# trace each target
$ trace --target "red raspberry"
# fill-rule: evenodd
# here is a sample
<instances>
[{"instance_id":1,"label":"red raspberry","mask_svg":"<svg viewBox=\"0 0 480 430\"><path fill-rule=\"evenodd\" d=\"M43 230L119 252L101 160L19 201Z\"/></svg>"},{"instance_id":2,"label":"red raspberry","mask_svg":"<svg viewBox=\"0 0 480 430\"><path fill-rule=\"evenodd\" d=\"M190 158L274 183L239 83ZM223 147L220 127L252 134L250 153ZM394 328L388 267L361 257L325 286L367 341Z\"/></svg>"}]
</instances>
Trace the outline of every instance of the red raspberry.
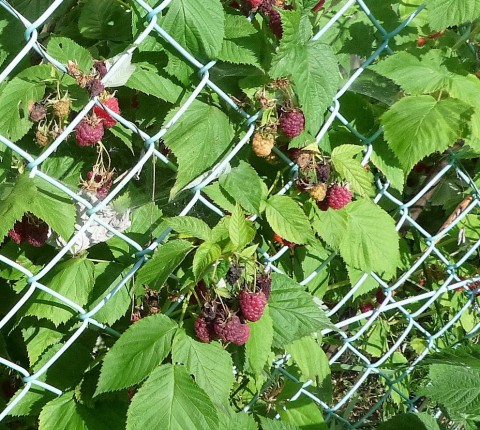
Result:
<instances>
[{"instance_id":1,"label":"red raspberry","mask_svg":"<svg viewBox=\"0 0 480 430\"><path fill-rule=\"evenodd\" d=\"M250 292L243 290L240 294L239 300L240 304L240 308L245 319L252 322L258 321L262 317L264 309L267 303L266 295L261 291L257 293Z\"/></svg>"},{"instance_id":2,"label":"red raspberry","mask_svg":"<svg viewBox=\"0 0 480 430\"><path fill-rule=\"evenodd\" d=\"M76 129L76 141L78 145L82 147L95 145L99 140L101 140L104 134L104 129L102 121L98 119L95 115L85 117L77 126Z\"/></svg>"},{"instance_id":3,"label":"red raspberry","mask_svg":"<svg viewBox=\"0 0 480 430\"><path fill-rule=\"evenodd\" d=\"M281 39L283 35L283 29L282 24L281 17L280 13L276 10L275 9L271 9L269 13L269 27L273 34L279 39Z\"/></svg>"},{"instance_id":4,"label":"red raspberry","mask_svg":"<svg viewBox=\"0 0 480 430\"><path fill-rule=\"evenodd\" d=\"M86 83L86 88L92 98L100 95L104 90L105 89L103 83L98 79L92 79Z\"/></svg>"},{"instance_id":5,"label":"red raspberry","mask_svg":"<svg viewBox=\"0 0 480 430\"><path fill-rule=\"evenodd\" d=\"M14 226L9 232L8 234L9 236L15 243L20 244L20 243L25 241L25 234L24 229L23 220L19 221L17 221Z\"/></svg>"},{"instance_id":6,"label":"red raspberry","mask_svg":"<svg viewBox=\"0 0 480 430\"><path fill-rule=\"evenodd\" d=\"M262 5L263 1L264 0L247 0L248 4L250 5L251 9L255 9Z\"/></svg>"},{"instance_id":7,"label":"red raspberry","mask_svg":"<svg viewBox=\"0 0 480 430\"><path fill-rule=\"evenodd\" d=\"M298 245L294 243L286 240L276 233L275 232L273 237L274 241L282 245L287 246L290 248L293 248L297 246Z\"/></svg>"},{"instance_id":8,"label":"red raspberry","mask_svg":"<svg viewBox=\"0 0 480 430\"><path fill-rule=\"evenodd\" d=\"M106 110L105 110L99 106L95 105L94 108L94 112L98 118L102 119L104 126L108 128L112 127L118 122L114 118L109 115ZM120 113L120 110L117 98L113 96L100 100L104 106L110 109L114 112L118 114Z\"/></svg>"},{"instance_id":9,"label":"red raspberry","mask_svg":"<svg viewBox=\"0 0 480 430\"><path fill-rule=\"evenodd\" d=\"M214 326L215 332L219 335L222 340L226 342L230 342L237 345L243 345L248 339L250 335L250 327L246 324L242 324L238 316L235 315L225 322L226 321L215 321Z\"/></svg>"},{"instance_id":10,"label":"red raspberry","mask_svg":"<svg viewBox=\"0 0 480 430\"><path fill-rule=\"evenodd\" d=\"M427 43L427 39L424 37L419 37L417 40L417 45L418 47L422 47Z\"/></svg>"},{"instance_id":11,"label":"red raspberry","mask_svg":"<svg viewBox=\"0 0 480 430\"><path fill-rule=\"evenodd\" d=\"M352 197L352 193L347 186L342 186L338 184L333 184L328 190L326 199L328 204L328 207L333 209L338 210L342 208L351 202Z\"/></svg>"},{"instance_id":12,"label":"red raspberry","mask_svg":"<svg viewBox=\"0 0 480 430\"><path fill-rule=\"evenodd\" d=\"M382 304L385 301L386 297L384 293L382 288L380 287L378 287L376 291L376 300L378 304Z\"/></svg>"},{"instance_id":13,"label":"red raspberry","mask_svg":"<svg viewBox=\"0 0 480 430\"><path fill-rule=\"evenodd\" d=\"M14 242L18 244L26 242L35 247L40 247L44 245L48 237L49 226L45 222L32 214L28 213L22 217L22 221L17 221L14 226L9 232L9 236Z\"/></svg>"},{"instance_id":14,"label":"red raspberry","mask_svg":"<svg viewBox=\"0 0 480 430\"><path fill-rule=\"evenodd\" d=\"M370 302L360 303L359 307L362 313L365 313L373 310L374 308L373 304Z\"/></svg>"},{"instance_id":15,"label":"red raspberry","mask_svg":"<svg viewBox=\"0 0 480 430\"><path fill-rule=\"evenodd\" d=\"M294 138L302 132L304 128L305 122L303 113L299 110L288 110L290 111L285 111L280 115L280 119L279 124L281 129L285 135L289 138Z\"/></svg>"},{"instance_id":16,"label":"red raspberry","mask_svg":"<svg viewBox=\"0 0 480 430\"><path fill-rule=\"evenodd\" d=\"M195 332L200 341L206 343L210 343L213 339L215 334L211 323L207 322L205 318L200 316L195 322L194 326Z\"/></svg>"}]
</instances>

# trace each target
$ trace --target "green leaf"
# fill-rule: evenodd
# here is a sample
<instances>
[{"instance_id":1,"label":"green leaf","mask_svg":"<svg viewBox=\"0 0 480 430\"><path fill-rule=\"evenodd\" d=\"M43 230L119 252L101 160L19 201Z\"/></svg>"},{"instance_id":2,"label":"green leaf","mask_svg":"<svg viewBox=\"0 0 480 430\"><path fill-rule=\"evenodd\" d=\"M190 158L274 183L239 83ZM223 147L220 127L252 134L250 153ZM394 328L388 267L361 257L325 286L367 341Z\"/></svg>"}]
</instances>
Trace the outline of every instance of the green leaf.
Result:
<instances>
[{"instance_id":1,"label":"green leaf","mask_svg":"<svg viewBox=\"0 0 480 430\"><path fill-rule=\"evenodd\" d=\"M35 326L29 327L22 329L22 336L25 342L31 367L33 367L44 351L50 346L59 343L63 337L63 334L55 329L50 323L39 322L35 322Z\"/></svg>"},{"instance_id":2,"label":"green leaf","mask_svg":"<svg viewBox=\"0 0 480 430\"><path fill-rule=\"evenodd\" d=\"M153 96L170 103L177 103L184 90L183 88L173 82L170 78L166 76L164 72L159 70L155 67L147 63L135 63L136 69L124 86L143 92L145 94Z\"/></svg>"},{"instance_id":3,"label":"green leaf","mask_svg":"<svg viewBox=\"0 0 480 430\"><path fill-rule=\"evenodd\" d=\"M303 287L296 283L287 276L279 274L272 274L272 291L268 303L271 318L273 322L274 336L274 347L281 347L303 337L325 329L337 330L310 294L304 291Z\"/></svg>"},{"instance_id":4,"label":"green leaf","mask_svg":"<svg viewBox=\"0 0 480 430\"><path fill-rule=\"evenodd\" d=\"M5 85L0 93L0 133L7 138L15 142L23 137L30 129L33 123L29 118L29 103L41 100L45 93L46 86L42 80L32 80L19 78L20 74ZM51 66L37 66L26 70L35 70L32 73L38 72L40 67L51 69Z\"/></svg>"},{"instance_id":5,"label":"green leaf","mask_svg":"<svg viewBox=\"0 0 480 430\"><path fill-rule=\"evenodd\" d=\"M179 192L182 188L198 176L212 167L226 152L230 146L234 135L233 127L227 115L213 105L209 105L196 100L191 105L177 123L174 124L164 138L165 142L174 153L179 164L177 180L171 192L172 197ZM167 117L165 123L169 121L173 115L173 110ZM177 1L172 4L177 5L182 2Z\"/></svg>"},{"instance_id":6,"label":"green leaf","mask_svg":"<svg viewBox=\"0 0 480 430\"><path fill-rule=\"evenodd\" d=\"M170 352L173 337L177 329L176 323L166 316L160 314L156 314L140 320L127 329L105 356L97 388L96 394L122 389L138 383L147 377L153 369L159 365Z\"/></svg>"},{"instance_id":7,"label":"green leaf","mask_svg":"<svg viewBox=\"0 0 480 430\"><path fill-rule=\"evenodd\" d=\"M202 59L210 59L216 57L222 45L225 33L224 28L224 23L225 19L222 5L219 0L210 0L207 8L203 1L199 0L179 0L169 4L169 8L165 16L159 19L159 25L172 37L181 45L189 50L193 55L198 56Z\"/></svg>"},{"instance_id":8,"label":"green leaf","mask_svg":"<svg viewBox=\"0 0 480 430\"><path fill-rule=\"evenodd\" d=\"M345 209L348 217L347 230L340 244L340 252L342 257L348 265L367 272L374 271L379 272L394 273L400 259L399 250L399 236L395 228L395 221L382 209L369 200L358 200L347 205Z\"/></svg>"},{"instance_id":9,"label":"green leaf","mask_svg":"<svg viewBox=\"0 0 480 430\"><path fill-rule=\"evenodd\" d=\"M200 219L194 217L188 216L177 216L179 217L167 218L165 221L167 225L177 232L188 236L197 238L201 239L205 241L210 239L212 234L210 228L205 222Z\"/></svg>"},{"instance_id":10,"label":"green leaf","mask_svg":"<svg viewBox=\"0 0 480 430\"><path fill-rule=\"evenodd\" d=\"M454 366L458 366L475 368L480 370L480 346L474 344L469 345L462 345L455 349L451 348L440 351L426 357L425 359L425 363L436 364L442 364Z\"/></svg>"},{"instance_id":11,"label":"green leaf","mask_svg":"<svg viewBox=\"0 0 480 430\"><path fill-rule=\"evenodd\" d=\"M77 63L79 67L84 73L88 73L93 65L93 58L89 51L72 40L64 37L52 37L47 46L47 52L57 60L66 65L68 61L73 61Z\"/></svg>"},{"instance_id":12,"label":"green leaf","mask_svg":"<svg viewBox=\"0 0 480 430\"><path fill-rule=\"evenodd\" d=\"M178 331L174 339L172 351L172 361L178 363L182 363L190 374L194 376L195 380L199 387L203 389L215 403L222 404L228 404L228 397L234 381L233 366L231 355L217 342L207 344L199 342L186 335L184 331Z\"/></svg>"},{"instance_id":13,"label":"green leaf","mask_svg":"<svg viewBox=\"0 0 480 430\"><path fill-rule=\"evenodd\" d=\"M307 15L302 15L300 11L281 11L283 34L278 52L273 59L270 74L271 78L291 78L306 120L306 130L314 134L318 132L326 108L331 104L339 85L339 77L337 61L332 48L327 44L311 40L311 26Z\"/></svg>"},{"instance_id":14,"label":"green leaf","mask_svg":"<svg viewBox=\"0 0 480 430\"><path fill-rule=\"evenodd\" d=\"M107 262L100 262L95 265L95 285L89 299L89 310L93 309L97 304L103 301L105 297L122 279L122 273L125 269L123 265L109 261ZM130 281L112 297L108 301L102 308L95 313L94 318L98 321L110 325L114 324L118 320L130 309L132 300L130 292Z\"/></svg>"},{"instance_id":15,"label":"green leaf","mask_svg":"<svg viewBox=\"0 0 480 430\"><path fill-rule=\"evenodd\" d=\"M123 143L124 143L127 148L134 154L133 145L132 146L133 133L131 130L124 127L119 123L118 122L112 127L108 127L108 131Z\"/></svg>"},{"instance_id":16,"label":"green leaf","mask_svg":"<svg viewBox=\"0 0 480 430\"><path fill-rule=\"evenodd\" d=\"M54 269L45 276L41 282L52 290L76 303L78 306L84 306L88 301L89 296L94 284L94 264L90 261L83 258L73 258L56 265ZM30 305L26 311L26 315L31 315L40 318L45 318L53 322L56 326L69 320L77 311L72 309L62 301L54 297L47 292L39 290L33 294Z\"/></svg>"},{"instance_id":17,"label":"green leaf","mask_svg":"<svg viewBox=\"0 0 480 430\"><path fill-rule=\"evenodd\" d=\"M228 225L229 231L229 236L232 242L236 249L241 249L253 240L255 236L255 230L253 226L253 223L245 218L245 214L238 204L235 209L230 218L230 221Z\"/></svg>"},{"instance_id":18,"label":"green leaf","mask_svg":"<svg viewBox=\"0 0 480 430\"><path fill-rule=\"evenodd\" d=\"M87 426L79 412L75 401L73 392L67 392L46 404L43 408L39 418L39 430L88 430Z\"/></svg>"},{"instance_id":19,"label":"green leaf","mask_svg":"<svg viewBox=\"0 0 480 430\"><path fill-rule=\"evenodd\" d=\"M83 7L82 7L78 23L79 30L82 36L86 38L120 42L129 40L131 37L131 17L129 11L118 2L114 0L85 0Z\"/></svg>"},{"instance_id":20,"label":"green leaf","mask_svg":"<svg viewBox=\"0 0 480 430\"><path fill-rule=\"evenodd\" d=\"M472 113L470 107L462 101L455 99L446 99L438 101L429 95L406 97L398 101L381 118L384 131L384 136L403 167L405 172L409 172L414 165L425 157L435 152L442 152L450 146L460 136L465 123L468 123Z\"/></svg>"},{"instance_id":21,"label":"green leaf","mask_svg":"<svg viewBox=\"0 0 480 430\"><path fill-rule=\"evenodd\" d=\"M207 241L200 245L197 250L194 257L193 262L193 272L197 280L201 278L207 269L220 258L222 250L218 244L211 242Z\"/></svg>"},{"instance_id":22,"label":"green leaf","mask_svg":"<svg viewBox=\"0 0 480 430\"><path fill-rule=\"evenodd\" d=\"M441 64L442 60L441 52L437 50L431 50L428 54L421 59L407 52L399 52L389 56L374 66L372 66L373 70L378 73L389 78L402 87L406 92L414 95L429 94L448 87L449 81L453 75L446 67Z\"/></svg>"},{"instance_id":23,"label":"green leaf","mask_svg":"<svg viewBox=\"0 0 480 430\"><path fill-rule=\"evenodd\" d=\"M300 370L302 377L302 381L312 380L314 385L318 385L323 388L323 392L322 399L326 399L331 398L332 392L332 386L331 375L328 358L318 342L313 337L309 336L297 340L285 346L286 351L290 354Z\"/></svg>"},{"instance_id":24,"label":"green leaf","mask_svg":"<svg viewBox=\"0 0 480 430\"><path fill-rule=\"evenodd\" d=\"M217 412L208 396L191 378L184 366L167 364L160 366L154 370L148 379L132 400L128 413L126 430L133 430L146 429L153 430L217 430L218 420Z\"/></svg>"},{"instance_id":25,"label":"green leaf","mask_svg":"<svg viewBox=\"0 0 480 430\"><path fill-rule=\"evenodd\" d=\"M257 173L254 168L244 161L240 161L239 165L231 170L228 174L220 177L219 181L221 188L225 191L249 213L254 214L259 214L262 200L265 198L268 192L266 186ZM248 187L244 186L248 183Z\"/></svg>"},{"instance_id":26,"label":"green leaf","mask_svg":"<svg viewBox=\"0 0 480 430\"><path fill-rule=\"evenodd\" d=\"M480 15L480 3L475 0L427 0L427 6L429 22L429 26L434 30L440 30L467 22L476 20Z\"/></svg>"},{"instance_id":27,"label":"green leaf","mask_svg":"<svg viewBox=\"0 0 480 430\"><path fill-rule=\"evenodd\" d=\"M183 240L172 240L159 247L151 260L146 263L138 272L137 279L137 284L146 284L152 287L155 286L159 287L164 284L168 277L185 258L193 248L192 244L190 242Z\"/></svg>"},{"instance_id":28,"label":"green leaf","mask_svg":"<svg viewBox=\"0 0 480 430\"><path fill-rule=\"evenodd\" d=\"M308 218L302 210L294 200L287 196L276 195L271 197L267 200L266 211L266 218L272 229L283 238L291 242L298 244L306 244L313 236Z\"/></svg>"},{"instance_id":29,"label":"green leaf","mask_svg":"<svg viewBox=\"0 0 480 430\"><path fill-rule=\"evenodd\" d=\"M245 16L239 15L235 15L225 14L225 38L217 59L235 64L246 64L261 68L259 61L259 48L261 45L256 34L256 30L252 23Z\"/></svg>"},{"instance_id":30,"label":"green leaf","mask_svg":"<svg viewBox=\"0 0 480 430\"><path fill-rule=\"evenodd\" d=\"M397 415L391 418L387 421L380 424L377 430L403 430L407 429L424 430L441 430L436 420L430 414L426 413L407 413Z\"/></svg>"},{"instance_id":31,"label":"green leaf","mask_svg":"<svg viewBox=\"0 0 480 430\"><path fill-rule=\"evenodd\" d=\"M449 411L461 413L467 412L472 415L480 415L480 387L478 383L480 376L480 369L440 364L432 364L429 369L429 377L432 383L420 390L420 395L425 395L440 403L446 407Z\"/></svg>"},{"instance_id":32,"label":"green leaf","mask_svg":"<svg viewBox=\"0 0 480 430\"><path fill-rule=\"evenodd\" d=\"M331 156L331 160L336 171L341 177L349 183L352 190L353 191L363 196L367 196L373 194L373 174L361 165L360 161L352 158L353 157L362 151L362 147L355 145L340 145L333 150Z\"/></svg>"},{"instance_id":33,"label":"green leaf","mask_svg":"<svg viewBox=\"0 0 480 430\"><path fill-rule=\"evenodd\" d=\"M251 372L256 376L260 375L265 365L270 357L273 340L273 322L269 312L269 307L267 305L261 318L259 321L253 323L249 323L250 329L250 336L245 346L246 360L247 370Z\"/></svg>"},{"instance_id":34,"label":"green leaf","mask_svg":"<svg viewBox=\"0 0 480 430\"><path fill-rule=\"evenodd\" d=\"M373 151L370 160L383 174L388 181L390 182L391 186L400 192L403 192L404 182L404 175L399 161L393 152L383 140L379 139L372 143Z\"/></svg>"},{"instance_id":35,"label":"green leaf","mask_svg":"<svg viewBox=\"0 0 480 430\"><path fill-rule=\"evenodd\" d=\"M235 208L235 200L227 194L227 192L222 189L218 181L206 187L202 190L216 205L225 210L232 213ZM220 176L220 181L222 180L224 176Z\"/></svg>"},{"instance_id":36,"label":"green leaf","mask_svg":"<svg viewBox=\"0 0 480 430\"><path fill-rule=\"evenodd\" d=\"M313 227L323 240L334 250L339 250L341 242L345 240L348 224L348 216L345 208L338 210L330 210L324 211L318 210L314 211L316 215L313 223Z\"/></svg>"},{"instance_id":37,"label":"green leaf","mask_svg":"<svg viewBox=\"0 0 480 430\"><path fill-rule=\"evenodd\" d=\"M274 420L259 416L261 425L263 430L298 430L298 427L292 424L286 423L279 420Z\"/></svg>"},{"instance_id":38,"label":"green leaf","mask_svg":"<svg viewBox=\"0 0 480 430\"><path fill-rule=\"evenodd\" d=\"M299 430L327 430L328 428L323 418L323 415L320 408L309 398L305 396L301 396L298 400L286 403L285 409L279 407L278 412L282 420L288 423L293 424L298 427Z\"/></svg>"}]
</instances>

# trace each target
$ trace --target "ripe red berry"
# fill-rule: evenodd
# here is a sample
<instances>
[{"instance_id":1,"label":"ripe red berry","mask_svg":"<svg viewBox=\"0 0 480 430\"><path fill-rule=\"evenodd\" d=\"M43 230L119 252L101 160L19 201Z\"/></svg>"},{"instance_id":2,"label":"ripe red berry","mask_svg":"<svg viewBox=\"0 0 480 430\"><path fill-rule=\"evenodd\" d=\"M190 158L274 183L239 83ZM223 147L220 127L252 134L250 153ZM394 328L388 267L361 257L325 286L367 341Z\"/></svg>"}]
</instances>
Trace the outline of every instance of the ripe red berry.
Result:
<instances>
[{"instance_id":1,"label":"ripe red berry","mask_svg":"<svg viewBox=\"0 0 480 430\"><path fill-rule=\"evenodd\" d=\"M278 243L282 245L287 246L290 248L294 248L296 245L295 243L288 241L284 239L279 235L276 233L274 233L273 240Z\"/></svg>"},{"instance_id":2,"label":"ripe red berry","mask_svg":"<svg viewBox=\"0 0 480 430\"><path fill-rule=\"evenodd\" d=\"M420 37L418 38L416 43L418 47L422 47L426 44L427 40L425 37Z\"/></svg>"},{"instance_id":3,"label":"ripe red berry","mask_svg":"<svg viewBox=\"0 0 480 430\"><path fill-rule=\"evenodd\" d=\"M271 9L269 13L269 27L273 34L279 39L281 39L283 35L283 29L282 24L281 17L280 13L276 10L275 9Z\"/></svg>"},{"instance_id":4,"label":"ripe red berry","mask_svg":"<svg viewBox=\"0 0 480 430\"><path fill-rule=\"evenodd\" d=\"M97 116L99 118L103 121L103 125L108 128L113 127L117 122L113 117L108 114L106 110L105 110L99 106L95 105L94 108L94 112ZM117 114L119 114L120 110L117 98L113 96L100 100L104 106L110 109Z\"/></svg>"},{"instance_id":5,"label":"ripe red berry","mask_svg":"<svg viewBox=\"0 0 480 430\"><path fill-rule=\"evenodd\" d=\"M263 2L263 0L247 0L248 3L251 9L255 9L261 6Z\"/></svg>"},{"instance_id":6,"label":"ripe red berry","mask_svg":"<svg viewBox=\"0 0 480 430\"><path fill-rule=\"evenodd\" d=\"M289 138L294 138L298 136L303 131L305 123L304 117L303 113L299 110L290 110L282 112L279 123L281 129L285 135Z\"/></svg>"},{"instance_id":7,"label":"ripe red berry","mask_svg":"<svg viewBox=\"0 0 480 430\"><path fill-rule=\"evenodd\" d=\"M267 303L267 300L264 293L261 291L257 293L242 290L239 297L240 308L245 319L252 322L258 321L262 317L264 309Z\"/></svg>"},{"instance_id":8,"label":"ripe red berry","mask_svg":"<svg viewBox=\"0 0 480 430\"><path fill-rule=\"evenodd\" d=\"M365 313L373 310L374 308L373 304L370 302L360 303L359 307L362 313Z\"/></svg>"},{"instance_id":9,"label":"ripe red berry","mask_svg":"<svg viewBox=\"0 0 480 430\"><path fill-rule=\"evenodd\" d=\"M210 343L213 339L215 334L212 326L211 322L207 322L204 317L201 316L196 319L194 326L194 329L196 334L200 341L206 343Z\"/></svg>"},{"instance_id":10,"label":"ripe red berry","mask_svg":"<svg viewBox=\"0 0 480 430\"><path fill-rule=\"evenodd\" d=\"M242 324L238 316L234 315L228 320L224 323L222 329L219 331L223 334L219 336L225 341L233 343L240 346L246 343L250 335L250 327L246 324Z\"/></svg>"},{"instance_id":11,"label":"ripe red berry","mask_svg":"<svg viewBox=\"0 0 480 430\"><path fill-rule=\"evenodd\" d=\"M76 141L78 145L83 147L88 146L92 146L96 144L100 140L101 140L104 134L104 129L102 121L98 119L95 115L85 117L77 126L76 129Z\"/></svg>"},{"instance_id":12,"label":"ripe red berry","mask_svg":"<svg viewBox=\"0 0 480 430\"><path fill-rule=\"evenodd\" d=\"M23 222L21 221L17 221L14 225L14 227L10 230L8 234L11 239L16 243L19 244L24 241L24 229Z\"/></svg>"},{"instance_id":13,"label":"ripe red berry","mask_svg":"<svg viewBox=\"0 0 480 430\"><path fill-rule=\"evenodd\" d=\"M328 205L328 207L333 209L338 210L342 208L352 201L352 193L347 186L343 186L338 184L334 184L328 189L326 198Z\"/></svg>"}]
</instances>

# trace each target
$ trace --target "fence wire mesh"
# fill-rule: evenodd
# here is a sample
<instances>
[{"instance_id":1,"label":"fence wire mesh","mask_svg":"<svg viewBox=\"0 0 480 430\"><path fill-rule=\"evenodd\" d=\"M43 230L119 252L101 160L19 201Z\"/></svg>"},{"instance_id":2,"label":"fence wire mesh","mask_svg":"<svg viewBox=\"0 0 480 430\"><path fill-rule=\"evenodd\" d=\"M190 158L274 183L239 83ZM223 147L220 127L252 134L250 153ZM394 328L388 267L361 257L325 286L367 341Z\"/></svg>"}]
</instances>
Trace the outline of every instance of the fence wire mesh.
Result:
<instances>
[{"instance_id":1,"label":"fence wire mesh","mask_svg":"<svg viewBox=\"0 0 480 430\"><path fill-rule=\"evenodd\" d=\"M40 389L59 395L63 392L40 379L78 339L87 330L96 327L116 337L120 334L95 319L97 313L108 306L113 297L124 288L157 247L167 239L170 229L165 230L146 249L98 216L141 170L149 160L155 159L174 172L177 167L161 152L162 138L189 108L202 91L213 91L245 120L246 130L222 161L205 176L201 177L191 189L191 198L177 215L186 216L200 204L220 217L225 214L205 196L203 189L217 179L229 162L251 140L260 111L251 115L242 110L230 96L215 84L209 73L215 62L203 64L191 55L158 24L158 17L173 0L166 0L154 9L142 0L132 1L144 10L145 28L127 51L120 55L103 80L107 80L117 72L150 35L158 35L184 58L187 63L198 69L198 81L195 89L170 121L154 135L106 107L95 97L84 107L46 150L37 158L0 134L0 142L26 160L31 179L38 178L56 187L86 211L86 221L56 256L35 274L0 253L0 263L23 273L29 286L0 322L0 328L5 327L39 290L55 298L76 313L80 323L71 333L70 337L54 355L33 373L4 357L0 357L0 364L22 375L24 385L20 393L0 414L0 421L10 414L31 389ZM322 408L328 422L338 421L345 428L358 428L372 418L385 402L391 400L411 411L416 411L419 398L405 390L404 382L428 353L448 344L445 337L465 313L476 313L476 294L467 287L480 278L464 279L459 275L459 270L465 262L474 256L480 246L480 238L469 238L468 248L454 260L443 252L441 245L452 230L458 229L469 215L476 214L480 205L480 193L468 174L453 155L441 170L410 201L402 201L398 194L391 191L388 182L377 178L378 193L374 200L396 208L397 231L407 226L417 231L424 246L418 257L402 275L392 282L385 282L377 273L364 273L343 299L327 312L340 331L321 333L331 339L330 363L333 370L333 383L341 387L331 404L309 391L312 381L300 381L285 368L289 355L273 364L272 383L281 376L300 384L290 401L305 396ZM124 127L141 137L146 148L141 158L104 199L93 204L42 170L42 165L63 142L95 105L101 106ZM81 306L43 284L43 280L69 251L83 232L93 225L100 225L136 250L136 262L128 273L92 308ZM393 53L389 45L394 37L403 31L422 10L421 5L398 28L386 28L376 19L363 0L347 0L313 38L319 40L336 31L335 25L345 17L359 13L365 14L378 34L378 48L348 78L333 100L326 120L316 136L317 143L336 125L344 126L365 147L363 165L369 165L373 142L381 138L381 129L370 136L360 134L342 113L341 99L367 68L380 56ZM412 208L433 189L440 179L448 175L456 175L470 191L470 199L465 210L448 225L437 233L426 231L411 214ZM0 73L0 84L9 78L23 59L33 51L62 72L67 72L66 65L51 56L38 41L39 33L43 25L65 0L55 0L32 21L23 16L5 0L0 0L0 6L8 20L17 20L26 28L22 36L26 44ZM398 300L394 294L407 284L418 285L412 275L427 261L434 261L447 278L438 290L417 293ZM348 305L366 282L377 282L383 290L383 302L377 308L346 318L337 318L339 310ZM462 302L461 310L451 318L446 316L442 330L432 332L424 322L424 315L445 297L462 288L466 291L458 297ZM366 352L365 335L388 317L404 328L397 338L384 338L387 352L378 358ZM400 371L384 371L386 363L395 363L395 353L414 337L425 344L425 349ZM261 257L269 271L282 272L277 263L290 249L285 245L274 256L261 249ZM275 149L278 156L290 167L291 179L279 194L287 193L294 182L297 166L280 151ZM306 285L320 275L333 258L333 253L300 283ZM357 406L365 396L374 396L367 408ZM470 334L478 333L480 322L476 320ZM367 390L373 384L377 391L373 394ZM245 406L245 412L254 407L255 402Z\"/></svg>"}]
</instances>

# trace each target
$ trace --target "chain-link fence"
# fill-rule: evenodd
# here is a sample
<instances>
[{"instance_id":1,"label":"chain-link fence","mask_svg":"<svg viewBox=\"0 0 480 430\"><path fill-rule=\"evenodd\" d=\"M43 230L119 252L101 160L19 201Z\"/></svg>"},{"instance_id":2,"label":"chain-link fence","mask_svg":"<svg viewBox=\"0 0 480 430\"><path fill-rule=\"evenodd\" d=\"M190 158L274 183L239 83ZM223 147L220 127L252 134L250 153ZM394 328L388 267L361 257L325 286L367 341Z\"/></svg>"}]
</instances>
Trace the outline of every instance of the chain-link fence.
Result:
<instances>
[{"instance_id":1,"label":"chain-link fence","mask_svg":"<svg viewBox=\"0 0 480 430\"><path fill-rule=\"evenodd\" d=\"M475 292L466 287L477 279L463 280L457 270L478 251L480 239L470 238L471 247L454 261L442 252L441 243L470 214L480 205L480 192L453 155L412 200L404 201L381 178L377 180L378 194L374 200L395 209L398 231L405 228L415 230L424 246L413 263L394 282L386 282L375 273L364 273L344 298L327 312L334 320L340 309L347 307L365 283L376 282L383 291L382 303L378 307L337 321L338 333L323 333L335 347L329 351L333 382L336 386L336 394L330 405L309 390L312 381L299 381L285 369L289 356L275 363L272 378L288 378L302 384L290 401L305 395L322 408L328 421L337 420L348 428L357 428L373 417L386 401L393 398L397 404L404 403L409 410L416 410L419 400L405 389L405 382L421 360L432 350L437 350L439 338L445 346L444 336L466 314L475 309ZM68 188L58 180L42 171L42 165L65 141L82 119L95 105L104 106L94 97L76 116L38 159L0 134L0 141L27 161L31 180L36 177L54 186L86 210L86 221L64 247L35 275L20 264L0 254L0 262L23 273L28 279L28 287L0 323L0 328L6 326L38 290L50 295L77 313L80 324L57 352L34 373L0 356L0 363L23 376L24 387L0 415L0 420L6 417L30 390L38 388L60 395L61 391L40 379L89 327L95 326L114 336L120 335L94 318L131 279L168 235L170 230L165 231L146 249L98 216L141 170L146 163L154 158L171 170L177 169L160 150L161 139L182 116L203 91L213 91L245 120L246 132L230 150L221 163L217 165L192 188L191 198L178 215L188 215L196 205L203 205L221 217L225 214L204 195L203 189L217 179L226 166L252 138L260 112L250 116L211 79L209 72L216 62L203 64L191 55L158 24L157 18L173 0L166 0L154 9L142 0L133 0L145 13L145 28L131 47L119 57L103 79L107 80L122 68L148 36L158 34L192 66L198 69L198 82L195 89L168 123L156 134L150 135L128 119L105 107L109 114L123 126L139 136L144 141L145 151L133 168L120 180L105 199L94 204ZM97 224L135 249L137 261L127 275L89 311L41 283L42 279L61 261L83 232ZM381 130L370 136L361 135L342 113L342 97L378 57L392 52L389 46L393 38L404 30L424 8L419 6L398 28L384 28L362 0L349 0L342 3L338 10L313 38L318 40L335 31L337 22L352 14L365 14L377 32L379 43L374 53L353 71L332 102L327 118L316 137L318 143L335 124L341 124L365 145L363 165L369 165L373 142L381 137ZM453 173L470 189L470 198L455 218L437 233L426 231L410 211L423 199L428 198L440 179ZM5 0L0 0L0 6L8 20L19 20L24 27L25 46L0 74L0 83L13 74L20 62L34 50L48 63L52 64L62 72L67 72L66 65L51 57L38 41L39 31L52 14L62 5L63 0L53 1L33 22L25 18ZM434 261L445 276L444 284L436 290L414 294L407 298L397 299L394 294L412 281L412 275L427 261ZM462 308L453 318L443 321L443 329L433 332L423 324L425 315L443 299L464 286L465 292L461 295ZM396 352L414 338L425 346L411 363L403 363L402 370L385 371L390 363L395 363ZM365 337L374 327L384 339L386 353L376 358L366 352ZM273 256L262 250L260 255L269 270L281 272L276 263L290 249L285 245ZM393 319L403 328L395 339L382 332L379 322ZM291 179L279 194L287 194L294 181L298 167L276 148L276 153L291 169ZM300 283L306 285L321 273L335 256L331 255ZM480 323L475 323L470 333L477 333ZM368 391L373 385L375 393ZM254 406L252 402L245 410Z\"/></svg>"}]
</instances>

